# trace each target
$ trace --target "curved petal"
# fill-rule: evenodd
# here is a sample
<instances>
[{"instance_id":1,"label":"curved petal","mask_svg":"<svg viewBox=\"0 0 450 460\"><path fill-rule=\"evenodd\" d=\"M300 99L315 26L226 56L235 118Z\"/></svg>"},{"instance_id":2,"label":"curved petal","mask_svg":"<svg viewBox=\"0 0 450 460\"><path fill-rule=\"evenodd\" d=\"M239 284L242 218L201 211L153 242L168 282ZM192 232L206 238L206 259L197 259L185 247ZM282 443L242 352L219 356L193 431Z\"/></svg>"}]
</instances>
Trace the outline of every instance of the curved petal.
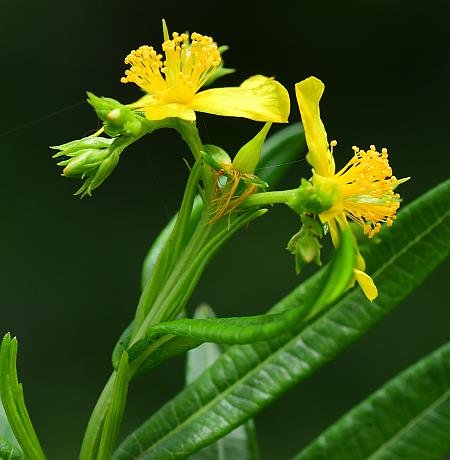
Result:
<instances>
[{"instance_id":1,"label":"curved petal","mask_svg":"<svg viewBox=\"0 0 450 460\"><path fill-rule=\"evenodd\" d=\"M193 110L217 115L248 118L252 120L264 122L276 122L283 123L288 121L290 106L289 96L287 90L278 82L269 78L258 75L245 81L238 87L214 88L197 93L187 105Z\"/></svg>"},{"instance_id":2,"label":"curved petal","mask_svg":"<svg viewBox=\"0 0 450 460\"><path fill-rule=\"evenodd\" d=\"M156 99L151 95L147 94L134 103L128 105L128 107L138 110L143 110L147 119L150 120L161 120L167 118L181 118L188 121L195 121L196 117L194 111L186 105L178 103L165 103Z\"/></svg>"},{"instance_id":3,"label":"curved petal","mask_svg":"<svg viewBox=\"0 0 450 460\"><path fill-rule=\"evenodd\" d=\"M364 272L358 269L354 269L354 273L356 280L363 291L366 297L371 301L372 301L378 296L378 292L376 287L372 278Z\"/></svg>"},{"instance_id":4,"label":"curved petal","mask_svg":"<svg viewBox=\"0 0 450 460\"><path fill-rule=\"evenodd\" d=\"M319 102L324 91L324 83L315 77L309 77L295 85L296 94L309 151L307 158L308 161L317 173L323 176L330 176L335 172L330 170L328 158L329 154L329 149L326 131L320 117L320 113Z\"/></svg>"},{"instance_id":5,"label":"curved petal","mask_svg":"<svg viewBox=\"0 0 450 460\"><path fill-rule=\"evenodd\" d=\"M152 120L160 120L166 118L180 118L189 121L195 121L196 117L194 111L185 105L176 103L167 104L149 105L144 107L145 114L147 119Z\"/></svg>"}]
</instances>

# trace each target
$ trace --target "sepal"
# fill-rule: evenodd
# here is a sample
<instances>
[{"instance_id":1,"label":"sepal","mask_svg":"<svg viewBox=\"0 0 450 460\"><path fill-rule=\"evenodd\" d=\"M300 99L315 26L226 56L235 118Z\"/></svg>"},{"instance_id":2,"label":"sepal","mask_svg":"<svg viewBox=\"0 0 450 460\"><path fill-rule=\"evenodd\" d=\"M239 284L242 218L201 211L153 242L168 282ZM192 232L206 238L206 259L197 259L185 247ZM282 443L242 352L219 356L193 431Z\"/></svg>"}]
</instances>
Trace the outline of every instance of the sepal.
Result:
<instances>
[{"instance_id":1,"label":"sepal","mask_svg":"<svg viewBox=\"0 0 450 460\"><path fill-rule=\"evenodd\" d=\"M316 185L305 179L301 179L301 184L296 193L287 203L288 206L299 215L306 213L311 213L317 215L326 211L332 207L336 198L337 190L332 183L327 182L322 184Z\"/></svg>"}]
</instances>

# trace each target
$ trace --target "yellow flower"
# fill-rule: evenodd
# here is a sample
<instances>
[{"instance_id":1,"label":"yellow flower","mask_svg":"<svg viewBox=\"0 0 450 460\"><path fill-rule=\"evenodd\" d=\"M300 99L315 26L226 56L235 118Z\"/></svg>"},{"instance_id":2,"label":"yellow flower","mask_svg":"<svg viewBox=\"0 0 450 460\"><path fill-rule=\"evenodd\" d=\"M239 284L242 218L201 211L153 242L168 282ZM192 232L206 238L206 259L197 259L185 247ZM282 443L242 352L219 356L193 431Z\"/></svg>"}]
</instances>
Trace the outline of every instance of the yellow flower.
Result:
<instances>
[{"instance_id":1,"label":"yellow flower","mask_svg":"<svg viewBox=\"0 0 450 460\"><path fill-rule=\"evenodd\" d=\"M383 148L379 153L373 144L365 151L353 146L354 155L347 165L336 173L333 151L338 142L328 143L326 131L320 117L319 103L324 90L324 84L315 77L311 77L296 84L296 93L309 150L307 159L313 168L313 184L323 189L333 190L335 197L333 206L328 210L320 214L320 220L328 225L334 245L339 243L339 228L349 227L348 218L362 226L366 235L371 238L379 231L383 222L390 226L396 218L395 214L400 205L399 195L394 192L396 186L408 179L398 180L392 173L388 160L387 149ZM371 277L365 273L365 263L354 240L357 258L355 278L370 301L377 297L377 289Z\"/></svg>"},{"instance_id":2,"label":"yellow flower","mask_svg":"<svg viewBox=\"0 0 450 460\"><path fill-rule=\"evenodd\" d=\"M176 117L191 121L195 120L195 111L225 116L242 117L258 121L287 122L290 106L288 92L281 84L273 79L258 75L249 78L238 87L216 88L198 92L221 63L221 57L217 46L211 37L193 33L190 38L187 34L172 33L173 38L169 39L165 23L163 23L165 40L162 46L165 57L155 51L153 47L143 46L131 52L124 61L131 66L122 79L123 83L134 82L148 94L130 106L144 111L148 120L159 120L170 117Z\"/></svg>"}]
</instances>

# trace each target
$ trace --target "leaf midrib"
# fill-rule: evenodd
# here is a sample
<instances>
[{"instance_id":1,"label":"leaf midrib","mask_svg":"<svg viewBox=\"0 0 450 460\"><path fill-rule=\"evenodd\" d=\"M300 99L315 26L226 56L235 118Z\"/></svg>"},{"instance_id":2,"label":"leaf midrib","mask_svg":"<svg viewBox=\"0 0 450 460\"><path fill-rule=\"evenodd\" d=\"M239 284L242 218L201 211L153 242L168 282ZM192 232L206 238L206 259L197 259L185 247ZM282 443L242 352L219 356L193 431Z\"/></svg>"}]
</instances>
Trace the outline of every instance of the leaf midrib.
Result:
<instances>
[{"instance_id":1,"label":"leaf midrib","mask_svg":"<svg viewBox=\"0 0 450 460\"><path fill-rule=\"evenodd\" d=\"M446 401L446 399L450 397L450 388L440 397L413 418L403 427L399 430L394 433L389 439L384 442L373 452L365 460L372 460L376 459L376 456L391 445L397 440L399 439L413 427L418 423L419 423L421 419L425 417L430 413L442 403Z\"/></svg>"},{"instance_id":2,"label":"leaf midrib","mask_svg":"<svg viewBox=\"0 0 450 460\"><path fill-rule=\"evenodd\" d=\"M271 354L249 371L242 375L240 379L236 381L224 391L220 393L174 428L159 439L145 450L140 452L138 456L133 458L138 460L145 454L162 442L167 438L180 430L185 426L194 418L198 418L219 400L223 399L234 390L235 387L241 384L247 377L250 373L255 373L269 361L275 354ZM420 233L399 251L397 252L374 273L373 278L378 277L391 265L408 250L442 223L450 214L450 209L448 211L427 228L427 229ZM286 348L299 338L298 334L277 349L276 353ZM321 318L328 317L340 303L340 302L331 309L326 312ZM301 331L299 335L310 329L312 325L309 325ZM353 291L349 296L353 296L356 291Z\"/></svg>"}]
</instances>

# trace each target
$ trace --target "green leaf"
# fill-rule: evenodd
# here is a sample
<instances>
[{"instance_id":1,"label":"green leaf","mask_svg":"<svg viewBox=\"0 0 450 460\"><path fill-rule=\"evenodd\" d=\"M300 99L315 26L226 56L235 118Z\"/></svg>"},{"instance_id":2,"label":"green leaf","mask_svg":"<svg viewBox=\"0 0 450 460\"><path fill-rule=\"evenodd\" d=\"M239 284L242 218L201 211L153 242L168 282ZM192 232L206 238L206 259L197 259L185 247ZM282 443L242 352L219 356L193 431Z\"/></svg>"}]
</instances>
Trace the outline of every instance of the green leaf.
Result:
<instances>
[{"instance_id":1,"label":"green leaf","mask_svg":"<svg viewBox=\"0 0 450 460\"><path fill-rule=\"evenodd\" d=\"M140 375L154 366L155 358L162 352L165 357L170 357L163 349L179 337L184 337L191 340L183 342L191 348L203 342L213 342L225 344L243 344L267 340L288 332L292 329L304 326L306 320L324 309L337 299L346 289L349 285L353 276L354 260L355 259L351 232L344 232L341 236L341 242L332 263L326 269L320 284L316 287L315 294L310 296L309 301L299 307L269 314L243 317L182 319L158 324L151 327L147 333L146 337L139 341L128 350L130 361L133 361L133 375Z\"/></svg>"},{"instance_id":2,"label":"green leaf","mask_svg":"<svg viewBox=\"0 0 450 460\"><path fill-rule=\"evenodd\" d=\"M238 427L219 440L192 455L189 460L259 460L259 452L256 437L256 433L253 420L249 420L245 424ZM222 353L220 346L214 343L204 343L187 353L186 379L187 386L198 377L218 359ZM208 305L202 305L197 308L193 318L201 319L215 317L214 313Z\"/></svg>"},{"instance_id":3,"label":"green leaf","mask_svg":"<svg viewBox=\"0 0 450 460\"><path fill-rule=\"evenodd\" d=\"M352 290L327 311L298 333L251 345L230 347L216 362L192 384L164 406L122 443L113 456L114 460L148 459L157 460L172 460L184 458L218 439L256 414L290 388L313 374L363 335L394 308L438 266L450 252L450 180L429 192L401 211L395 225L390 229L384 229L379 235L381 243L375 246L367 258L368 272L372 273L379 291L379 297L372 303L366 299L359 288ZM324 275L322 270L277 304L274 311L301 306L306 303Z\"/></svg>"},{"instance_id":4,"label":"green leaf","mask_svg":"<svg viewBox=\"0 0 450 460\"><path fill-rule=\"evenodd\" d=\"M395 460L399 459L418 460L439 460L450 448L450 342L434 352L394 378L349 412L302 451L294 460L374 460Z\"/></svg>"},{"instance_id":5,"label":"green leaf","mask_svg":"<svg viewBox=\"0 0 450 460\"><path fill-rule=\"evenodd\" d=\"M0 395L6 415L16 438L26 457L35 460L46 460L27 411L25 404L22 385L18 381L16 366L17 352L18 345L16 337L12 338L8 332L4 337L1 345L0 356Z\"/></svg>"}]
</instances>

